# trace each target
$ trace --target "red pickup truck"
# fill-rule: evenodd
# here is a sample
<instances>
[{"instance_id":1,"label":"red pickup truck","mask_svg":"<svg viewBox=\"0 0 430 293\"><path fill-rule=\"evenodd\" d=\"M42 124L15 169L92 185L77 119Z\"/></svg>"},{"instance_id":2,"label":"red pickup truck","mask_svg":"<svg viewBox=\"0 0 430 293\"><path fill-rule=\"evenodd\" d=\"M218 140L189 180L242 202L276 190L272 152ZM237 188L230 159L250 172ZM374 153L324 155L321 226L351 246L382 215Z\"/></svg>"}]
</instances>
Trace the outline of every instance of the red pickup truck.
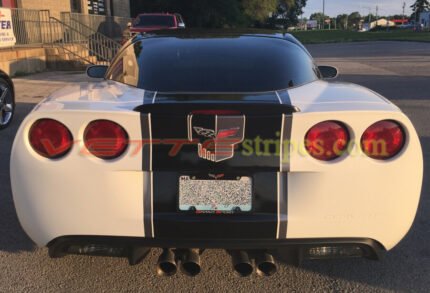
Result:
<instances>
[{"instance_id":1,"label":"red pickup truck","mask_svg":"<svg viewBox=\"0 0 430 293\"><path fill-rule=\"evenodd\" d=\"M183 20L181 15L177 14L165 13L146 13L142 14L139 14L134 21L130 31L132 34L137 33L148 32L157 30L172 29L176 29L185 28L185 24Z\"/></svg>"}]
</instances>

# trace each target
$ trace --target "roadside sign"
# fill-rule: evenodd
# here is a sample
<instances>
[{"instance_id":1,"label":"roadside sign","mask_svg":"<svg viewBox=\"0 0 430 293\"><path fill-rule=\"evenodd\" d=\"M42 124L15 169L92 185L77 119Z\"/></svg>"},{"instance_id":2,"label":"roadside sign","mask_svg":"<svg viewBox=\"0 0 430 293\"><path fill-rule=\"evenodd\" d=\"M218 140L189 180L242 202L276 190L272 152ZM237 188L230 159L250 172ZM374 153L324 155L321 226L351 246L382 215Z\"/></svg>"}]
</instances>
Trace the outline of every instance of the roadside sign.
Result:
<instances>
[{"instance_id":1,"label":"roadside sign","mask_svg":"<svg viewBox=\"0 0 430 293\"><path fill-rule=\"evenodd\" d=\"M16 41L15 35L14 35L12 19L11 14L11 10L7 8L0 8L0 47L11 47L15 45Z\"/></svg>"}]
</instances>

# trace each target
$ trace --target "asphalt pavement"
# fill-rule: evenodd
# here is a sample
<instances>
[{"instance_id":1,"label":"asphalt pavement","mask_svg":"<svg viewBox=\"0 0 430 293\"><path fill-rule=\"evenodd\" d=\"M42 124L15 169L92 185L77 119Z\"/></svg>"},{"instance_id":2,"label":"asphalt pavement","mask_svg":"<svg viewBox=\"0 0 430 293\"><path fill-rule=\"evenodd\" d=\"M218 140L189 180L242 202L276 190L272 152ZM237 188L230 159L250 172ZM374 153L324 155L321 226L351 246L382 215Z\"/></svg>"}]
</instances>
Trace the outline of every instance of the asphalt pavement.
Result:
<instances>
[{"instance_id":1,"label":"asphalt pavement","mask_svg":"<svg viewBox=\"0 0 430 293\"><path fill-rule=\"evenodd\" d=\"M32 292L36 291L51 292L84 292L121 291L160 292L172 291L182 292L275 292L298 291L302 292L317 291L406 291L427 292L430 287L430 187L429 182L430 148L430 43L384 42L312 45L307 46L319 64L338 66L341 74L338 80L357 83L368 87L384 95L396 104L410 117L420 134L425 160L424 186L418 214L412 229L405 239L380 262L357 259L318 261L307 261L299 268L281 265L277 274L269 278L259 277L255 274L247 278L239 278L233 273L229 256L222 250L210 250L205 252L202 259L203 272L193 279L181 273L169 278L157 276L155 268L160 250L154 250L142 264L131 267L125 259L76 256L69 256L59 259L49 259L46 248L37 248L25 234L20 226L14 209L9 178L9 157L14 136L22 120L40 100L56 90L74 82L87 79L83 74L60 72L43 73L15 79L17 94L17 112L13 125L0 133L0 292Z\"/></svg>"}]
</instances>

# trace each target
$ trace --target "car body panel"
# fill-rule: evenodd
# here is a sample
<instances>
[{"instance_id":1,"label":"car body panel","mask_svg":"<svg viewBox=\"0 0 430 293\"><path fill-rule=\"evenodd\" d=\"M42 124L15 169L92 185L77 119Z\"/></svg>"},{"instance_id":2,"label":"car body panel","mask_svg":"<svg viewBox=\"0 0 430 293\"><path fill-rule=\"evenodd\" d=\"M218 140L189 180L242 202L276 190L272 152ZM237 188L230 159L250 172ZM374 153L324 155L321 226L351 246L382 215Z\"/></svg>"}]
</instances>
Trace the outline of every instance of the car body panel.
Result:
<instances>
[{"instance_id":1,"label":"car body panel","mask_svg":"<svg viewBox=\"0 0 430 293\"><path fill-rule=\"evenodd\" d=\"M186 223L207 223L209 228L214 223L224 223L225 229L238 229L237 222L244 220L252 222L247 215L224 215L201 218L197 215L179 217L176 210L170 213L159 212L172 204L163 202L163 190L174 187L175 177L188 170L163 170L155 168L153 160L156 151L152 134L160 131L156 128L178 129L177 113L165 113L165 122L158 124L157 109L195 107L196 97L215 93L193 93L193 104L179 97L182 93L149 91L108 80L96 83L84 83L65 88L45 99L23 122L16 136L11 155L11 177L14 201L20 222L27 234L40 246L45 246L58 238L70 236L134 237L153 240L166 240L209 241L213 231L208 228L204 230L207 238L191 229L183 232L183 237L169 239L168 228L172 227L171 236L184 231L173 228ZM270 204L275 204L275 213L269 215L275 222L265 240L274 241L313 239L370 239L379 243L387 250L391 249L406 235L415 217L420 196L423 173L423 158L418 136L410 120L391 102L370 90L355 85L317 80L300 86L254 94L269 99L264 103L248 100L233 104L220 99L218 107L239 109L245 105L261 106L252 114L260 117L265 107L284 107L289 111L268 121L279 130L280 150L278 168L256 166L255 172L269 172L271 193ZM336 160L328 162L318 161L307 154L303 147L304 139L308 130L317 123L328 120L342 121L348 129L353 142L350 155L345 154ZM112 161L104 161L89 154L83 142L84 129L90 122L99 119L111 120L125 128L131 140L125 154ZM374 123L385 119L394 120L401 124L406 134L406 145L400 154L388 161L376 161L364 155L360 149L360 139L365 129ZM75 143L71 151L62 159L50 160L37 155L29 144L28 133L34 122L43 118L51 118L62 122L72 133ZM210 168L228 170L228 163L199 162L199 172L210 173ZM257 238L244 240L237 235L230 240L252 243L261 241ZM209 107L214 105L214 100L203 100L198 106ZM197 148L184 156L199 160ZM236 98L250 93L217 93L218 96L234 94ZM183 116L181 121L186 125L189 117ZM253 233L267 235L256 229ZM259 163L266 159L262 153ZM188 131L182 126L181 133Z\"/></svg>"}]
</instances>

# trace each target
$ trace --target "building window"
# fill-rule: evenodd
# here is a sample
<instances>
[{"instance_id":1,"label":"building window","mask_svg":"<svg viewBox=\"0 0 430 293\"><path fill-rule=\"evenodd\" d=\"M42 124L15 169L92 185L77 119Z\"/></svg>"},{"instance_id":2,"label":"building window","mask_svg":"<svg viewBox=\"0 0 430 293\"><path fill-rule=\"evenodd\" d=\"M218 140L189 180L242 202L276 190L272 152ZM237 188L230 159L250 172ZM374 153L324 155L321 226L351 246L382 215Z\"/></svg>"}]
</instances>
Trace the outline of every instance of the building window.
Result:
<instances>
[{"instance_id":1,"label":"building window","mask_svg":"<svg viewBox=\"0 0 430 293\"><path fill-rule=\"evenodd\" d=\"M81 13L82 11L81 0L71 0L71 12L76 13Z\"/></svg>"},{"instance_id":2,"label":"building window","mask_svg":"<svg viewBox=\"0 0 430 293\"><path fill-rule=\"evenodd\" d=\"M89 14L102 15L106 15L106 4L105 0L88 0L88 12Z\"/></svg>"},{"instance_id":3,"label":"building window","mask_svg":"<svg viewBox=\"0 0 430 293\"><path fill-rule=\"evenodd\" d=\"M0 0L0 7L12 8L16 8L17 7L16 4L16 0Z\"/></svg>"}]
</instances>

